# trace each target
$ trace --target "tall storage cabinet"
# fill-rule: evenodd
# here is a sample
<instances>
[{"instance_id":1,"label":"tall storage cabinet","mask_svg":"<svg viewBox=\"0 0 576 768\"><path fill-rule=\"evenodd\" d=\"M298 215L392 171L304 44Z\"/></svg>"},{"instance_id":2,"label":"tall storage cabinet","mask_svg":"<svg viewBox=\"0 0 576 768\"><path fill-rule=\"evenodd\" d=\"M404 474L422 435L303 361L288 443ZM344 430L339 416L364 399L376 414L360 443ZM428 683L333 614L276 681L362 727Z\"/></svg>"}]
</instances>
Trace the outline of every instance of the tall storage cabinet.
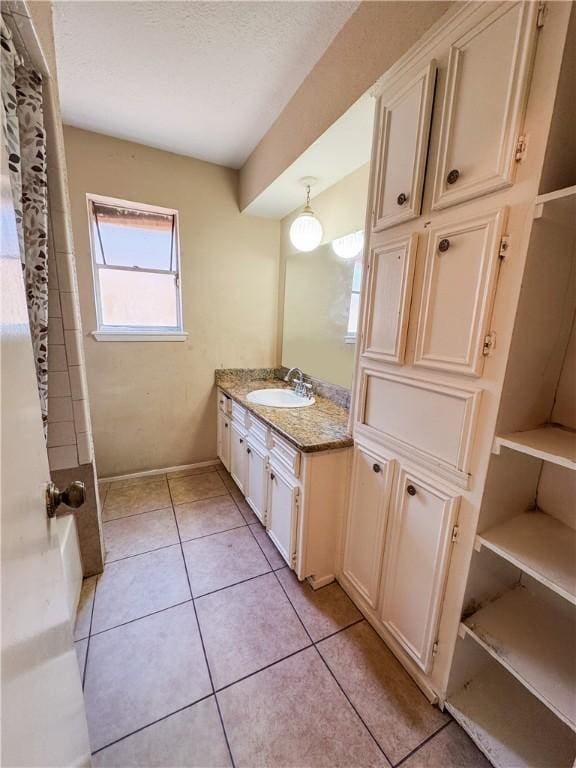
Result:
<instances>
[{"instance_id":1,"label":"tall storage cabinet","mask_svg":"<svg viewBox=\"0 0 576 768\"><path fill-rule=\"evenodd\" d=\"M575 406L567 404L576 380L569 363L576 343L570 336L574 315L574 257L567 255L573 243L574 195L565 189L576 182L576 148L569 146L576 132L561 127L571 109L566 74L575 69L569 42L570 3L503 2L457 6L378 82L366 240L361 333L355 373L353 416L355 459L348 514L342 532L340 582L430 699L446 704L495 766L571 766L576 754L574 718L567 686L576 683L576 671L564 652L576 646L573 630L576 524L567 507L573 493ZM413 121L397 163L388 159L395 119ZM429 113L416 107L415 93L427 76L436 80ZM391 191L403 183L407 199L394 209ZM410 187L398 168L422 171ZM387 468L377 477L370 476L370 463ZM555 153L547 137L563 136ZM429 118L429 140L414 141L427 134L421 125ZM541 658L529 660L536 647L545 649Z\"/></svg>"}]
</instances>

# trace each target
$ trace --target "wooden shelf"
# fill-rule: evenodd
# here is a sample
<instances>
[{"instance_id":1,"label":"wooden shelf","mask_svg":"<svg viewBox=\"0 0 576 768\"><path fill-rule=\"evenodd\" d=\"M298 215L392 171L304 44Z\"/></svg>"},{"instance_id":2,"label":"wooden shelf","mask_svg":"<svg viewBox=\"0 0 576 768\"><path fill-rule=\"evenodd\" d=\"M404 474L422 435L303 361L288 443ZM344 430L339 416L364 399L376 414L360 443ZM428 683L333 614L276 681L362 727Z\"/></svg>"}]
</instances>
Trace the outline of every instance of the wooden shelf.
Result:
<instances>
[{"instance_id":1,"label":"wooden shelf","mask_svg":"<svg viewBox=\"0 0 576 768\"><path fill-rule=\"evenodd\" d=\"M536 766L550 768L571 768L576 754L576 735L525 689L517 680L496 664L491 664L489 668L446 701L446 708L469 735L480 749L497 768L532 768Z\"/></svg>"},{"instance_id":2,"label":"wooden shelf","mask_svg":"<svg viewBox=\"0 0 576 768\"><path fill-rule=\"evenodd\" d=\"M520 585L478 611L460 625L462 632L467 633L487 651L565 723L576 731L576 624L573 608L564 602L561 606L553 605Z\"/></svg>"},{"instance_id":3,"label":"wooden shelf","mask_svg":"<svg viewBox=\"0 0 576 768\"><path fill-rule=\"evenodd\" d=\"M536 219L543 218L572 227L576 227L576 186L572 186L545 194L539 195L536 199L536 203L534 211L534 216Z\"/></svg>"},{"instance_id":4,"label":"wooden shelf","mask_svg":"<svg viewBox=\"0 0 576 768\"><path fill-rule=\"evenodd\" d=\"M536 429L516 432L496 437L494 443L494 453L500 453L500 447L506 447L570 469L576 469L576 432L555 425L549 425Z\"/></svg>"},{"instance_id":5,"label":"wooden shelf","mask_svg":"<svg viewBox=\"0 0 576 768\"><path fill-rule=\"evenodd\" d=\"M523 513L492 528L476 537L476 550L484 546L510 562L572 603L576 605L576 531L542 511L535 510Z\"/></svg>"}]
</instances>

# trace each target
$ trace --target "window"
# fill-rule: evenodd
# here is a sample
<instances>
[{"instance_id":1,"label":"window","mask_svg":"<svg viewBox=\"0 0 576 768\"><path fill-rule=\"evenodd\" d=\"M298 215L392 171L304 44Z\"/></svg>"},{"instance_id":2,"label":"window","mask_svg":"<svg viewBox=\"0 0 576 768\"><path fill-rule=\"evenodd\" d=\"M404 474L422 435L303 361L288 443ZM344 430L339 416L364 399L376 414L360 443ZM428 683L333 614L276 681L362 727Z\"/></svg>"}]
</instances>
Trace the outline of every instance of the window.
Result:
<instances>
[{"instance_id":1,"label":"window","mask_svg":"<svg viewBox=\"0 0 576 768\"><path fill-rule=\"evenodd\" d=\"M183 340L186 336L183 332L179 272L178 212L174 210L89 195L88 200L92 261L96 300L97 330L93 335L99 340Z\"/></svg>"},{"instance_id":2,"label":"window","mask_svg":"<svg viewBox=\"0 0 576 768\"><path fill-rule=\"evenodd\" d=\"M346 343L353 343L356 341L359 318L360 297L362 277L362 261L356 261L354 265L352 280L352 285L349 310L347 331L345 339Z\"/></svg>"}]
</instances>

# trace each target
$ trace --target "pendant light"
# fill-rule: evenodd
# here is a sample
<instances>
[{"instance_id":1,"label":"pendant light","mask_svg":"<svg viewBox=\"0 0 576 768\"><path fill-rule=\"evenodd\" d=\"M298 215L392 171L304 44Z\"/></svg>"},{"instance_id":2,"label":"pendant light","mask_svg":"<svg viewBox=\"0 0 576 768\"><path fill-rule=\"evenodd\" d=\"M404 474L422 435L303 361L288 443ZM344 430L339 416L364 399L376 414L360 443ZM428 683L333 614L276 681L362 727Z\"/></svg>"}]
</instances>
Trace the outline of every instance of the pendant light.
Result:
<instances>
[{"instance_id":1,"label":"pendant light","mask_svg":"<svg viewBox=\"0 0 576 768\"><path fill-rule=\"evenodd\" d=\"M332 249L337 256L343 259L354 259L362 252L364 244L364 233L362 229L337 239L332 241Z\"/></svg>"},{"instance_id":2,"label":"pendant light","mask_svg":"<svg viewBox=\"0 0 576 768\"><path fill-rule=\"evenodd\" d=\"M321 224L314 214L310 204L310 190L316 179L310 177L306 177L300 181L306 187L306 204L303 210L292 223L289 232L290 241L297 250L304 252L309 252L314 250L320 245L323 235L323 229Z\"/></svg>"}]
</instances>

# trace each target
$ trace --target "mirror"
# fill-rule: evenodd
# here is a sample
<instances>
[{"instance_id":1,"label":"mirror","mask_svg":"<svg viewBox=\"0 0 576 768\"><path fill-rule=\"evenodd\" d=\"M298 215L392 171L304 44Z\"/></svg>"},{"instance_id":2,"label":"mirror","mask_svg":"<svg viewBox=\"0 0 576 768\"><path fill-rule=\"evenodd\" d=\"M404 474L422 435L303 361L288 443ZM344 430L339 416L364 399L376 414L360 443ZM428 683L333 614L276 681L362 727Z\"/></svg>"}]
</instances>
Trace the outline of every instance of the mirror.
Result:
<instances>
[{"instance_id":1,"label":"mirror","mask_svg":"<svg viewBox=\"0 0 576 768\"><path fill-rule=\"evenodd\" d=\"M282 349L282 364L288 368L297 366L311 376L328 383L350 388L354 363L362 269L363 233L368 183L367 164L312 199L312 206L324 229L324 239L318 248L310 252L299 252L293 248L287 235L290 224L302 209L299 208L283 220L284 303Z\"/></svg>"}]
</instances>

